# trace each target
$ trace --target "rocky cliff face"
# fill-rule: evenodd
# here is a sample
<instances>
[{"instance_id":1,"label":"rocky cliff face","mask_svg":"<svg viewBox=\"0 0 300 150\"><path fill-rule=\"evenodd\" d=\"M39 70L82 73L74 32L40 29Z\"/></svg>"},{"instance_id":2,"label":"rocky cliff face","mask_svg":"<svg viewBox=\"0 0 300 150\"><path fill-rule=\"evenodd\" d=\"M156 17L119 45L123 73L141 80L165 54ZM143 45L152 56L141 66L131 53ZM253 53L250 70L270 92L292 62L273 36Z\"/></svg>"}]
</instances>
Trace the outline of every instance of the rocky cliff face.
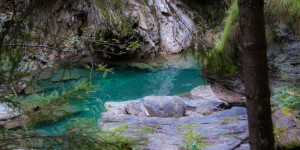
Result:
<instances>
[{"instance_id":1,"label":"rocky cliff face","mask_svg":"<svg viewBox=\"0 0 300 150\"><path fill-rule=\"evenodd\" d=\"M185 9L185 5L180 1L166 0L111 0L107 1L101 0L70 0L66 1L58 0L43 1L33 0L26 1L20 0L19 12L28 13L28 19L35 31L33 35L39 43L57 47L62 50L67 51L73 48L78 50L89 48L86 41L95 41L99 35L105 40L106 35L122 42L115 44L125 44L127 47L132 42L140 42L135 54L141 57L149 57L157 55L165 55L178 53L192 45L193 36L196 32L196 26L192 19L192 13ZM118 49L118 47L110 47L105 50L105 46L97 47L96 44L92 43L93 48L102 51L110 51L110 48ZM12 11L14 6L7 4L6 12ZM126 40L131 38L135 40Z\"/></svg>"},{"instance_id":2,"label":"rocky cliff face","mask_svg":"<svg viewBox=\"0 0 300 150\"><path fill-rule=\"evenodd\" d=\"M274 71L275 73L276 71L278 76L279 75L281 79L296 80L300 80L300 37L294 34L293 33L291 29L287 25L281 24L282 25L277 25L276 31L276 35L275 39L270 45L268 50L268 54L269 64Z\"/></svg>"}]
</instances>

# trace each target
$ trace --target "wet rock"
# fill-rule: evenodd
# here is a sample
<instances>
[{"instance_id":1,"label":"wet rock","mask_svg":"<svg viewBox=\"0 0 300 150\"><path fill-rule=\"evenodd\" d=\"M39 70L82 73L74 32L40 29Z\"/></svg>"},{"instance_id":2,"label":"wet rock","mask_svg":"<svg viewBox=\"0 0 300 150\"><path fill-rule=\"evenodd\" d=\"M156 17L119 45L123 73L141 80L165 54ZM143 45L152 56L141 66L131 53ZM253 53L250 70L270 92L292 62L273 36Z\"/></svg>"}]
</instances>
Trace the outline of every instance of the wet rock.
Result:
<instances>
[{"instance_id":1,"label":"wet rock","mask_svg":"<svg viewBox=\"0 0 300 150\"><path fill-rule=\"evenodd\" d=\"M185 112L185 104L183 99L177 96L172 96L174 97L168 96L148 96L143 98L143 103L148 112L151 117L180 117L184 116Z\"/></svg>"}]
</instances>

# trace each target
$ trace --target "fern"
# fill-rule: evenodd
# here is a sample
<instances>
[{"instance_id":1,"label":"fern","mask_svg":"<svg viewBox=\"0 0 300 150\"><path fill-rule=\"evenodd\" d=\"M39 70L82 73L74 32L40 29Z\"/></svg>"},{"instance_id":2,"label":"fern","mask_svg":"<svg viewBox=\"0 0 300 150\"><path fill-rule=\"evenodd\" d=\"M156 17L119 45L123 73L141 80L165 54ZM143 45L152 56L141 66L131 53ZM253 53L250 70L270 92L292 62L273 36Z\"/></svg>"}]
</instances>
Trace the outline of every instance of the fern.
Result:
<instances>
[{"instance_id":1,"label":"fern","mask_svg":"<svg viewBox=\"0 0 300 150\"><path fill-rule=\"evenodd\" d=\"M48 94L47 93L35 94L25 97L18 97L10 96L6 97L3 101L7 103L13 104L19 109L20 113L24 116L25 120L23 120L27 127L33 127L41 123L45 123L54 122L60 119L55 115L60 111L64 111L60 113L64 113L67 114L68 112L61 109L62 106L66 105L70 105L69 102L76 103L82 103L84 99L90 98L89 90L90 92L94 87L87 82L82 82L73 88L73 89L68 91L63 89L63 92L54 91Z\"/></svg>"},{"instance_id":2,"label":"fern","mask_svg":"<svg viewBox=\"0 0 300 150\"><path fill-rule=\"evenodd\" d=\"M145 140L143 139L138 139L128 138L115 133L116 132L107 132L103 131L99 128L95 127L92 119L77 119L72 127L68 129L66 133L62 135L44 135L39 133L25 132L23 130L13 131L5 129L0 129L0 149L70 149L79 150L90 149L113 150L129 150L144 144Z\"/></svg>"},{"instance_id":3,"label":"fern","mask_svg":"<svg viewBox=\"0 0 300 150\"><path fill-rule=\"evenodd\" d=\"M90 97L90 92L94 87L87 82L82 82L76 86L71 90L60 92L54 91L48 94L46 93L36 94L29 97L23 97L15 98L10 96L3 99L6 103L10 103L17 107L20 111L21 117L24 125L17 130L6 129L0 126L0 149L75 149L101 149L106 150L131 149L144 143L144 139L136 139L119 136L120 132L107 132L103 131L95 125L95 120L98 118L84 119L72 119L71 124L71 128L67 123L65 127L68 130L63 134L45 135L38 132L28 131L27 128L30 127L34 128L40 123L57 121L57 117L55 115L61 106L68 104L71 102L83 103L83 100Z\"/></svg>"},{"instance_id":4,"label":"fern","mask_svg":"<svg viewBox=\"0 0 300 150\"><path fill-rule=\"evenodd\" d=\"M299 88L291 86L281 86L274 89L273 90L273 98L277 101L279 108L283 109L286 108L300 111L300 92Z\"/></svg>"}]
</instances>

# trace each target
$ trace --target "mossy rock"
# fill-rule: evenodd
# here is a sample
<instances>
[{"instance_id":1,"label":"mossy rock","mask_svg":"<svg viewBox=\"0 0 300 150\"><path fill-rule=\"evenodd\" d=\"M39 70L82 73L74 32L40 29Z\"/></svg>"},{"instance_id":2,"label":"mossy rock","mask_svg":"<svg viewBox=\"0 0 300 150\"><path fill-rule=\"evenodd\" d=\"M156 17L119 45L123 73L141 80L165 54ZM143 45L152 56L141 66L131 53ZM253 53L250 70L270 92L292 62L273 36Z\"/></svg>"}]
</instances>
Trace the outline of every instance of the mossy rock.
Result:
<instances>
[{"instance_id":1,"label":"mossy rock","mask_svg":"<svg viewBox=\"0 0 300 150\"><path fill-rule=\"evenodd\" d=\"M288 113L284 110L276 110L273 114L274 130L276 142L279 147L282 147L290 149L297 147L300 147L300 132L299 128L300 128L299 120L293 116L294 115Z\"/></svg>"}]
</instances>

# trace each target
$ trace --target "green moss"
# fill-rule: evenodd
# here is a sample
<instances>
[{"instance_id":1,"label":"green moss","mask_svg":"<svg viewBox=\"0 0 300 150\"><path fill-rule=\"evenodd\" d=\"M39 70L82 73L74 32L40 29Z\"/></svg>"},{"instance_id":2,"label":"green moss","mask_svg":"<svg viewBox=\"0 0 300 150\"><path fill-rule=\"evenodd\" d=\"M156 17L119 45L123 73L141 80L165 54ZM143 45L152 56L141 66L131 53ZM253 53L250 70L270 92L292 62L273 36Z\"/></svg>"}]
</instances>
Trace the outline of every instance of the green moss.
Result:
<instances>
[{"instance_id":1,"label":"green moss","mask_svg":"<svg viewBox=\"0 0 300 150\"><path fill-rule=\"evenodd\" d=\"M224 118L221 123L223 125L225 125L236 121L238 119L234 118Z\"/></svg>"},{"instance_id":2,"label":"green moss","mask_svg":"<svg viewBox=\"0 0 300 150\"><path fill-rule=\"evenodd\" d=\"M185 134L184 139L185 139L184 146L183 146L185 150L201 150L205 147L209 145L208 144L205 138L198 134L196 134L191 131L190 131Z\"/></svg>"},{"instance_id":3,"label":"green moss","mask_svg":"<svg viewBox=\"0 0 300 150\"><path fill-rule=\"evenodd\" d=\"M218 138L222 139L223 138L229 138L234 137L234 134L221 134L223 135L219 135Z\"/></svg>"},{"instance_id":4,"label":"green moss","mask_svg":"<svg viewBox=\"0 0 300 150\"><path fill-rule=\"evenodd\" d=\"M140 131L141 134L152 134L156 133L156 131L147 126L145 126L141 128Z\"/></svg>"},{"instance_id":5,"label":"green moss","mask_svg":"<svg viewBox=\"0 0 300 150\"><path fill-rule=\"evenodd\" d=\"M289 140L287 141L288 138L286 137L288 133L287 134L288 130L288 127L284 126L283 128L278 126L273 125L274 127L275 144L278 146L283 148L284 149L295 149L300 147L300 141L298 141L298 139L293 140Z\"/></svg>"},{"instance_id":6,"label":"green moss","mask_svg":"<svg viewBox=\"0 0 300 150\"><path fill-rule=\"evenodd\" d=\"M130 128L126 125L121 125L123 126L120 126L114 129L113 132L113 133L117 134L122 133L129 129Z\"/></svg>"},{"instance_id":7,"label":"green moss","mask_svg":"<svg viewBox=\"0 0 300 150\"><path fill-rule=\"evenodd\" d=\"M225 20L225 25L220 42L215 46L215 50L220 51L224 50L227 48L228 48L228 50L232 49L229 45L230 40L234 40L237 38L235 38L237 34L238 24L238 8L237 1L235 0L230 9L227 11L228 15ZM228 47L226 47L227 45Z\"/></svg>"},{"instance_id":8,"label":"green moss","mask_svg":"<svg viewBox=\"0 0 300 150\"><path fill-rule=\"evenodd\" d=\"M177 127L177 130L180 132L184 132L195 129L195 128L199 126L200 125L194 124L187 124L185 125L181 125Z\"/></svg>"},{"instance_id":9,"label":"green moss","mask_svg":"<svg viewBox=\"0 0 300 150\"><path fill-rule=\"evenodd\" d=\"M221 75L225 73L229 73L231 74L235 72L236 72L237 68L232 59L232 56L236 48L235 45L237 43L236 41L238 34L238 8L236 0L235 1L227 12L228 14L225 20L225 24L223 32L220 41L213 49L208 51L203 54L203 58L204 62L203 63L206 73L211 74L216 74Z\"/></svg>"},{"instance_id":10,"label":"green moss","mask_svg":"<svg viewBox=\"0 0 300 150\"><path fill-rule=\"evenodd\" d=\"M239 33L238 10L237 0L225 0L226 5L231 6L227 12L227 16L225 19L223 32L219 43L217 43L215 47L204 55L204 66L207 72L207 73L216 74L232 73L236 71L236 68L233 62L232 57L236 51L237 44L239 40ZM274 22L283 23L281 24L286 24L291 27L296 34L300 34L300 0L266 0L265 5L265 15L268 21L266 25L266 34L267 42L271 43L275 34Z\"/></svg>"}]
</instances>

